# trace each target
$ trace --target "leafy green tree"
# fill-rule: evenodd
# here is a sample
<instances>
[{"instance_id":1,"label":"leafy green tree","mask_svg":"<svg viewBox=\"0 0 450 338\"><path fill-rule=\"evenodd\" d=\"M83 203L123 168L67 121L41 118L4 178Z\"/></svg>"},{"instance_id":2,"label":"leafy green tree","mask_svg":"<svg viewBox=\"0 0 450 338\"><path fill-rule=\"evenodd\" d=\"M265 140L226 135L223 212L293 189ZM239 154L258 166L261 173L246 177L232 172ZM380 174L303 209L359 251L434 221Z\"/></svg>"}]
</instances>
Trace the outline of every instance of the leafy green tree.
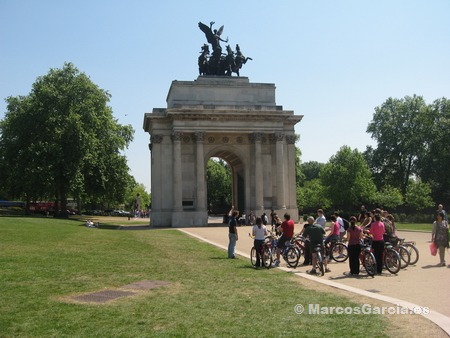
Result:
<instances>
[{"instance_id":1,"label":"leafy green tree","mask_svg":"<svg viewBox=\"0 0 450 338\"><path fill-rule=\"evenodd\" d=\"M423 122L423 116L427 114L428 109L423 98L415 95L399 99L389 98L380 106L375 108L375 112L372 121L368 124L367 132L371 134L371 137L377 141L377 147L373 148L369 147L366 152L366 159L374 175L378 186L390 185L394 187L398 187L401 191L403 196L405 196L409 182L410 177L416 173L418 159L423 155L425 150L424 143L427 134L426 126Z\"/></svg>"},{"instance_id":2,"label":"leafy green tree","mask_svg":"<svg viewBox=\"0 0 450 338\"><path fill-rule=\"evenodd\" d=\"M375 193L374 201L379 207L386 208L395 208L403 204L403 197L400 190L397 188L388 185L386 186L385 186L379 191Z\"/></svg>"},{"instance_id":3,"label":"leafy green tree","mask_svg":"<svg viewBox=\"0 0 450 338\"><path fill-rule=\"evenodd\" d=\"M67 196L72 195L78 199L89 197L93 199L124 200L126 184L129 180L128 168L125 157L119 153L132 141L134 132L131 126L123 126L117 123L108 104L111 95L93 83L86 74L80 72L70 63L66 63L62 69L51 69L47 75L39 77L33 85L29 96L7 97L7 110L5 118L0 124L0 157L3 163L4 183L11 196L24 197L28 200L54 198L59 210L66 210Z\"/></svg>"},{"instance_id":4,"label":"leafy green tree","mask_svg":"<svg viewBox=\"0 0 450 338\"><path fill-rule=\"evenodd\" d=\"M206 172L207 178L207 202L209 206L213 208L220 207L230 206L232 203L232 198L231 194L232 188L232 183L231 170L229 166L226 162L221 159L216 160L212 158L208 160Z\"/></svg>"},{"instance_id":5,"label":"leafy green tree","mask_svg":"<svg viewBox=\"0 0 450 338\"><path fill-rule=\"evenodd\" d=\"M337 153L330 158L329 162L325 164L320 173L320 178L325 189L327 198L331 201L334 207L345 210L362 204L372 200L376 191L376 188L372 178L372 175L366 162L362 154L356 149L352 150L347 146L343 146Z\"/></svg>"},{"instance_id":6,"label":"leafy green tree","mask_svg":"<svg viewBox=\"0 0 450 338\"><path fill-rule=\"evenodd\" d=\"M411 179L406 193L405 200L406 204L418 210L422 210L428 207L433 206L433 202L430 195L431 191L430 185L415 179Z\"/></svg>"},{"instance_id":7,"label":"leafy green tree","mask_svg":"<svg viewBox=\"0 0 450 338\"><path fill-rule=\"evenodd\" d=\"M301 183L301 185L305 185L305 182L320 178L320 172L321 168L325 165L324 163L320 163L316 161L308 161L310 162L301 163L300 166L300 171L301 171L303 175L303 179Z\"/></svg>"},{"instance_id":8,"label":"leafy green tree","mask_svg":"<svg viewBox=\"0 0 450 338\"><path fill-rule=\"evenodd\" d=\"M143 184L139 183L135 183L128 191L126 195L126 207L131 210L133 207L137 194L139 194L141 198L142 208L147 208L145 207L150 206L151 200L150 194L146 192L145 186Z\"/></svg>"},{"instance_id":9,"label":"leafy green tree","mask_svg":"<svg viewBox=\"0 0 450 338\"><path fill-rule=\"evenodd\" d=\"M426 150L423 155L418 160L418 175L423 182L427 182L431 188L431 193L434 200L439 203L450 204L450 172L449 168L450 160L450 99L442 98L434 101L430 106L427 113L423 119L424 127L429 131L422 135L424 139L423 146Z\"/></svg>"},{"instance_id":10,"label":"leafy green tree","mask_svg":"<svg viewBox=\"0 0 450 338\"><path fill-rule=\"evenodd\" d=\"M297 188L297 204L300 209L305 212L309 212L317 210L318 208L327 209L331 206L331 202L329 198L326 197L326 190L322 183L320 179L316 178L305 182L304 186Z\"/></svg>"}]
</instances>

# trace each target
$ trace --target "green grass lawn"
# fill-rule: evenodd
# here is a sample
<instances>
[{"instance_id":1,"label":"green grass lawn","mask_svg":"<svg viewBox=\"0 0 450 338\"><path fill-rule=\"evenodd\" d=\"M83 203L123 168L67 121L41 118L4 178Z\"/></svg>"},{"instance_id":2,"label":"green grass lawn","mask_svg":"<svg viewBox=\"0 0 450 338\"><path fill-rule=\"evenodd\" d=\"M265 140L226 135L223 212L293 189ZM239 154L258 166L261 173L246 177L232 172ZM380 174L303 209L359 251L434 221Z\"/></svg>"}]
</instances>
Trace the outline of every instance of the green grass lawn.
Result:
<instances>
[{"instance_id":1,"label":"green grass lawn","mask_svg":"<svg viewBox=\"0 0 450 338\"><path fill-rule=\"evenodd\" d=\"M428 224L429 223L396 223L396 228L399 230L421 231L427 231L431 232L432 230L432 223Z\"/></svg>"},{"instance_id":2,"label":"green grass lawn","mask_svg":"<svg viewBox=\"0 0 450 338\"><path fill-rule=\"evenodd\" d=\"M297 304L318 303L322 306L358 306L341 296L300 287L296 277L276 269L254 270L247 259L228 260L224 251L191 238L176 230L108 230L85 228L80 221L39 218L0 217L0 337L90 337L209 336L243 337L296 336L347 336L391 336L388 318L378 315L296 315L293 308ZM87 304L68 301L68 297L122 286L142 280L160 280L172 282L167 286L143 292L136 296L121 298L105 304Z\"/></svg>"}]
</instances>

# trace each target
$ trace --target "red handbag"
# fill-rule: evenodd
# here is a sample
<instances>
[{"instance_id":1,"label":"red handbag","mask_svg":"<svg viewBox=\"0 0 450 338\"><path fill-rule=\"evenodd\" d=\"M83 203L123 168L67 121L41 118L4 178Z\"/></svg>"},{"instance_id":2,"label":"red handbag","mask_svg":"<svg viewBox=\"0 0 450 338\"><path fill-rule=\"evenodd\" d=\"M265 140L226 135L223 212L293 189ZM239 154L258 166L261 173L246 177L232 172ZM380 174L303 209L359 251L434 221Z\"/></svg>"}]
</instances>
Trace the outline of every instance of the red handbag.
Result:
<instances>
[{"instance_id":1,"label":"red handbag","mask_svg":"<svg viewBox=\"0 0 450 338\"><path fill-rule=\"evenodd\" d=\"M437 252L437 248L438 249L435 243L433 242L431 242L429 248L430 248L430 252L432 256L436 256Z\"/></svg>"}]
</instances>

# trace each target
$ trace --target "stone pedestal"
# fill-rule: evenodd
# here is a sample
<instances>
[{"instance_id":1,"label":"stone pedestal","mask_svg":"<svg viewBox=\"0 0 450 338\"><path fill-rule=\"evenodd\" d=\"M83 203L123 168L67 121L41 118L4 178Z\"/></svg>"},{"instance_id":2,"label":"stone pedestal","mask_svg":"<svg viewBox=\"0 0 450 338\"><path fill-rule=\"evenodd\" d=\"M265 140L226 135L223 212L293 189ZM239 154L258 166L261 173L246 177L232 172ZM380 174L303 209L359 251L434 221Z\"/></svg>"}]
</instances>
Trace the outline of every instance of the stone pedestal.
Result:
<instances>
[{"instance_id":1,"label":"stone pedestal","mask_svg":"<svg viewBox=\"0 0 450 338\"><path fill-rule=\"evenodd\" d=\"M250 83L247 77L200 76L194 81L173 81L167 97L167 108L155 108L144 116L144 130L150 134L152 211L151 216L151 226L170 226L175 227L208 225L205 172L208 159L212 157L221 157L231 166L233 175L233 203L239 211L249 214L252 209L257 216L274 208L279 214L290 213L295 220L297 216L295 173L295 125L303 118L275 103L275 84Z\"/></svg>"}]
</instances>

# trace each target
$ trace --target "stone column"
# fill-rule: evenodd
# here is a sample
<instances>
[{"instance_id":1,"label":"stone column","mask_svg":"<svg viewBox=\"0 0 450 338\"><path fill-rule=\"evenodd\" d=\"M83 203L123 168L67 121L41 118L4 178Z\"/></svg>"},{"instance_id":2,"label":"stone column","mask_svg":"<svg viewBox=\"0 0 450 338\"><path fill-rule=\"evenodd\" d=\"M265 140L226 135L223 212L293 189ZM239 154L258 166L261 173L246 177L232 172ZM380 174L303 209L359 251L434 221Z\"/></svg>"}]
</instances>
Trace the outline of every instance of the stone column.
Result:
<instances>
[{"instance_id":1,"label":"stone column","mask_svg":"<svg viewBox=\"0 0 450 338\"><path fill-rule=\"evenodd\" d=\"M263 177L262 158L261 147L262 137L262 133L254 133L249 135L250 141L254 143L255 159L255 166L254 170L255 174L254 173L255 180L254 184L255 188L255 213L257 209L259 211L264 210L263 191L263 184L264 186Z\"/></svg>"},{"instance_id":2,"label":"stone column","mask_svg":"<svg viewBox=\"0 0 450 338\"><path fill-rule=\"evenodd\" d=\"M162 201L162 190L160 184L156 184L157 178L161 176L161 171L160 164L155 159L161 159L161 143L163 139L163 135L151 135L150 139L149 148L151 152L151 163L152 187L151 191L152 191L154 197L152 200L152 209L160 210L163 204Z\"/></svg>"},{"instance_id":3,"label":"stone column","mask_svg":"<svg viewBox=\"0 0 450 338\"><path fill-rule=\"evenodd\" d=\"M297 190L292 187L296 187L296 174L295 170L296 170L295 166L296 156L295 143L297 139L297 135L286 135L287 151L288 163L292 164L287 168L288 172L287 175L290 194L289 195L288 208L291 209L297 208L297 204L296 191Z\"/></svg>"},{"instance_id":4,"label":"stone column","mask_svg":"<svg viewBox=\"0 0 450 338\"><path fill-rule=\"evenodd\" d=\"M284 150L283 152L284 146L283 142L284 138L284 133L274 133L271 137L271 141L276 143L276 148L275 155L276 161L276 176L277 194L276 198L277 202L277 209L286 209L285 198L285 173L284 166L285 168Z\"/></svg>"},{"instance_id":5,"label":"stone column","mask_svg":"<svg viewBox=\"0 0 450 338\"><path fill-rule=\"evenodd\" d=\"M174 131L171 136L173 144L173 199L174 203L173 207L173 211L178 212L183 210L182 205L182 179L181 156L181 146L182 132Z\"/></svg>"},{"instance_id":6,"label":"stone column","mask_svg":"<svg viewBox=\"0 0 450 338\"><path fill-rule=\"evenodd\" d=\"M196 211L207 211L206 204L205 173L204 152L203 148L203 144L204 132L197 132L193 135L196 142L196 184L197 188L196 195Z\"/></svg>"}]
</instances>

